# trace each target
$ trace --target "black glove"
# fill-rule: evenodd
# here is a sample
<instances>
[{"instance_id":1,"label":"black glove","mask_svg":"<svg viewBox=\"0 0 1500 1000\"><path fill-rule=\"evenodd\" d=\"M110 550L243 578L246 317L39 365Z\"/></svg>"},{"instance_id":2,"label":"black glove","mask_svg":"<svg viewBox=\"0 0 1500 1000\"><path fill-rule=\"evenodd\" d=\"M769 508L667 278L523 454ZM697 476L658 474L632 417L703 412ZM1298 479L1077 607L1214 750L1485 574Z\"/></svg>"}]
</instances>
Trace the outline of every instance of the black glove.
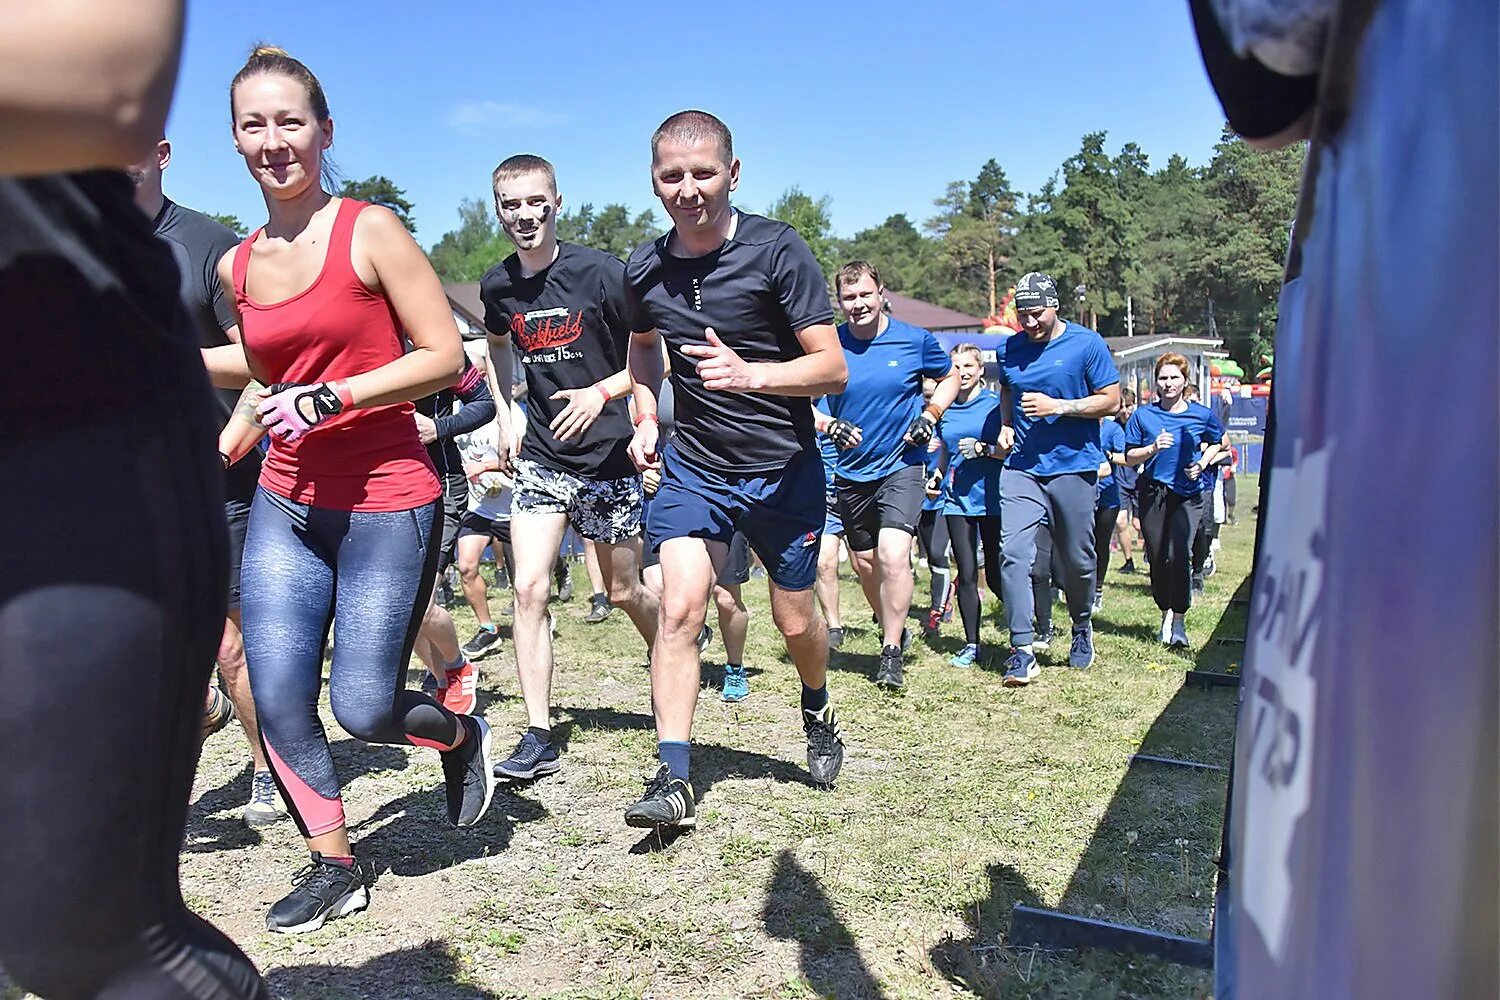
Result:
<instances>
[{"instance_id":1,"label":"black glove","mask_svg":"<svg viewBox=\"0 0 1500 1000\"><path fill-rule=\"evenodd\" d=\"M923 411L913 420L904 437L914 446L924 447L929 443L935 430L935 423L927 412Z\"/></svg>"},{"instance_id":2,"label":"black glove","mask_svg":"<svg viewBox=\"0 0 1500 1000\"><path fill-rule=\"evenodd\" d=\"M859 428L844 419L835 419L828 427L826 434L838 448L847 450L855 445L855 435Z\"/></svg>"}]
</instances>

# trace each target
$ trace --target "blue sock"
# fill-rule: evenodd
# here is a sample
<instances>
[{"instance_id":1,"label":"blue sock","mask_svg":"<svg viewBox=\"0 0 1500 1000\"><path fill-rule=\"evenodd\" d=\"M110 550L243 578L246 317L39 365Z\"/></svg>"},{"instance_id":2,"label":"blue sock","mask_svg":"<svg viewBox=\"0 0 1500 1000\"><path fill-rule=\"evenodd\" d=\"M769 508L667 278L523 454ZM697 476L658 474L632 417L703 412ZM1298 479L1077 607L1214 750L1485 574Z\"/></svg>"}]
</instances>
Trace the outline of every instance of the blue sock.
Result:
<instances>
[{"instance_id":1,"label":"blue sock","mask_svg":"<svg viewBox=\"0 0 1500 1000\"><path fill-rule=\"evenodd\" d=\"M460 648L457 658L451 663L445 661L442 665L445 672L450 672L458 670L462 667L465 661L464 654Z\"/></svg>"},{"instance_id":2,"label":"blue sock","mask_svg":"<svg viewBox=\"0 0 1500 1000\"><path fill-rule=\"evenodd\" d=\"M819 712L828 704L828 695L826 684L822 687L815 689L808 687L804 682L802 686L801 701L801 707L804 711Z\"/></svg>"},{"instance_id":3,"label":"blue sock","mask_svg":"<svg viewBox=\"0 0 1500 1000\"><path fill-rule=\"evenodd\" d=\"M671 775L684 781L689 781L689 773L690 743L681 741L663 741L658 743L658 756L661 762L667 765Z\"/></svg>"}]
</instances>

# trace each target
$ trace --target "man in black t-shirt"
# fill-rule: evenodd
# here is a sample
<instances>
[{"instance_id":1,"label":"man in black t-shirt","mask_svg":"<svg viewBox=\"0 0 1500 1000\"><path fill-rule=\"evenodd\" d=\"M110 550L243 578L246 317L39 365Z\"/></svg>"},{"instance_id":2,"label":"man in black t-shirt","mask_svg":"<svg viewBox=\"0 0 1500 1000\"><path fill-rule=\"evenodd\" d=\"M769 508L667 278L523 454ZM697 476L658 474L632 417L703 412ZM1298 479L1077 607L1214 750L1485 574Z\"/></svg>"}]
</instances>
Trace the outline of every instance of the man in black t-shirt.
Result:
<instances>
[{"instance_id":1,"label":"man in black t-shirt","mask_svg":"<svg viewBox=\"0 0 1500 1000\"><path fill-rule=\"evenodd\" d=\"M630 366L636 382L636 429L630 455L640 469L660 468L662 479L647 524L648 545L659 550L663 581L660 628L652 659L652 690L661 765L641 801L626 810L626 823L641 827L694 826L694 799L689 780L689 744L701 670L696 640L715 573L723 568L735 530L742 531L767 568L773 617L803 681L802 703L809 769L815 784L831 785L842 764L843 746L826 688L827 628L815 610L812 590L824 510L824 479L810 399L845 387L848 371L833 322L826 281L805 242L785 223L733 211L729 201L741 171L727 127L711 114L689 110L668 118L652 137L652 183L674 225L669 233L635 250L626 267L626 289L631 305ZM663 373L660 339L669 350L677 433L658 455L657 397Z\"/></svg>"},{"instance_id":2,"label":"man in black t-shirt","mask_svg":"<svg viewBox=\"0 0 1500 1000\"><path fill-rule=\"evenodd\" d=\"M169 246L181 272L180 297L203 348L239 343L240 335L229 299L219 280L217 266L221 258L240 243L234 231L201 213L178 205L163 195L162 173L171 160L171 143L163 137L152 155L125 169L135 186L135 202L154 221L155 235ZM257 448L224 471L224 508L229 530L229 604L217 658L222 682L245 734L254 763L251 797L243 812L244 822L258 828L285 818L259 739L257 720L247 672L240 622L240 567L252 501L260 475L261 453ZM215 435L227 423L242 393L235 389L215 389L217 424ZM226 723L230 716L219 689L211 687L205 728L214 729Z\"/></svg>"},{"instance_id":3,"label":"man in black t-shirt","mask_svg":"<svg viewBox=\"0 0 1500 1000\"><path fill-rule=\"evenodd\" d=\"M640 574L641 477L627 454L631 433L626 401L632 386L625 364L628 335L623 287L624 264L608 253L556 240L556 220L562 203L551 163L524 153L501 162L493 176L496 210L505 233L518 250L485 274L480 284L493 368L498 382L508 383L512 339L525 368L528 403L527 433L514 460L511 539L515 559L513 640L529 725L510 758L496 766L496 776L518 780L554 773L560 767L549 724L553 649L547 609L552 568L569 522L595 544L609 600L629 615L649 647L656 640L657 599L642 586Z\"/></svg>"}]
</instances>

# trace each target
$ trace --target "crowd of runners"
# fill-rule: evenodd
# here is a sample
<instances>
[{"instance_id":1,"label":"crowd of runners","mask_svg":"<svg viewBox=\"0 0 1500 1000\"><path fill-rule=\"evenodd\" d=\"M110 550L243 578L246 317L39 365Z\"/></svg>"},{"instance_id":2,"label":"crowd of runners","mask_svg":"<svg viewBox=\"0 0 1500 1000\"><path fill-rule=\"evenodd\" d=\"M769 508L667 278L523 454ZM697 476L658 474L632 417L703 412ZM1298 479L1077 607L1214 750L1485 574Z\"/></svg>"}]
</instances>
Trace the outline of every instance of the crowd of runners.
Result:
<instances>
[{"instance_id":1,"label":"crowd of runners","mask_svg":"<svg viewBox=\"0 0 1500 1000\"><path fill-rule=\"evenodd\" d=\"M121 464L115 497L119 575L91 588L42 588L10 604L0 628L6 655L55 656L23 622L68 619L82 605L119 635L100 656L125 663L79 713L94 746L71 749L54 778L98 776L99 794L64 797L68 820L40 837L0 823L0 849L28 881L61 851L114 890L93 898L101 938L77 961L78 913L27 884L24 925L1 914L0 965L51 996L264 997L264 986L235 947L175 902L176 843L202 735L238 719L255 772L244 821L260 827L291 816L311 859L265 918L270 931L301 933L369 905L369 876L356 861L319 706L326 668L332 717L356 740L429 748L441 755L449 822L466 828L485 816L498 780L536 780L563 766L550 726L556 633L549 605L568 528L587 540L595 582L591 621L618 609L630 618L648 662L657 747L640 800L623 804L626 824L656 830L693 827L692 734L711 605L725 646L724 700L747 697L745 586L756 564L768 581L771 616L802 684L798 708L811 784L832 788L845 761L841 722L828 688L829 653L845 642L837 579L844 548L881 634L876 683L893 691L905 686L916 561L932 574L916 633L938 635L956 603L965 641L952 666L996 662L1008 687L1033 684L1050 643L1054 587L1065 599L1069 667L1090 668L1112 544L1131 573L1138 535L1167 645L1188 646L1184 620L1207 563L1231 454L1223 427L1191 394L1189 362L1175 353L1156 359L1153 399L1137 405L1098 334L1061 317L1057 282L1037 271L1017 281L1019 329L991 359L971 343L944 350L934 335L890 316L877 265L853 260L828 280L794 228L731 205L741 170L727 126L702 110L672 114L650 138L651 178L672 228L622 260L557 238L562 201L554 165L533 154L506 157L490 178L497 218L516 249L481 280L487 342L466 351L433 267L393 212L332 194L322 179L334 133L329 103L315 74L282 49L258 47L228 87L234 143L265 200L267 219L245 239L163 195L168 141L127 170L0 179L0 297L27 322L70 331L108 322L116 338L69 355L23 341L5 407L32 435L7 445L6 466L34 482L60 481L80 449L104 465L146 447L148 469ZM476 663L504 650L479 565L491 548L513 589L512 647L527 721L507 756L476 709ZM69 495L9 511L48 545L17 550L21 578L48 579L59 537L77 540L88 498ZM25 685L8 685L0 741L48 747L73 738L31 711ZM109 156L54 136L34 164L0 161L9 175L99 165ZM433 592L452 564L480 627L465 644ZM980 568L1007 633L985 638ZM145 748L127 775L103 758L126 746ZM14 263L27 257L87 263L75 272ZM7 779L0 810L21 808ZM407 688L413 653L426 679ZM214 662L223 687L203 688Z\"/></svg>"}]
</instances>

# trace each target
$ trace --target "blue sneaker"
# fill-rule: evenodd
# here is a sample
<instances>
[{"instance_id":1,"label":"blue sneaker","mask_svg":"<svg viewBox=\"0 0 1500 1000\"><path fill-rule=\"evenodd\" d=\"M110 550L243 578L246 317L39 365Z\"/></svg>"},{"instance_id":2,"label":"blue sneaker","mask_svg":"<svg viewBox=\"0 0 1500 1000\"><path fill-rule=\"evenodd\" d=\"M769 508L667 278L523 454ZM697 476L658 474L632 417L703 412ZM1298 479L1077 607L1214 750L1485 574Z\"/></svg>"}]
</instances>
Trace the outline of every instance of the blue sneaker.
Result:
<instances>
[{"instance_id":1,"label":"blue sneaker","mask_svg":"<svg viewBox=\"0 0 1500 1000\"><path fill-rule=\"evenodd\" d=\"M524 733L510 757L494 766L494 777L511 780L529 780L555 773L560 769L560 763L556 749L549 743L543 742L529 730Z\"/></svg>"},{"instance_id":2,"label":"blue sneaker","mask_svg":"<svg viewBox=\"0 0 1500 1000\"><path fill-rule=\"evenodd\" d=\"M972 667L978 660L980 651L978 644L966 644L963 649L950 660L950 665L955 667L966 668Z\"/></svg>"},{"instance_id":3,"label":"blue sneaker","mask_svg":"<svg viewBox=\"0 0 1500 1000\"><path fill-rule=\"evenodd\" d=\"M1022 649L1014 649L1011 655L1005 662L1006 669L1002 682L1005 686L1013 687L1026 686L1041 672L1036 658L1032 653Z\"/></svg>"},{"instance_id":4,"label":"blue sneaker","mask_svg":"<svg viewBox=\"0 0 1500 1000\"><path fill-rule=\"evenodd\" d=\"M745 666L726 664L724 673L721 697L724 702L739 702L749 695L748 677Z\"/></svg>"},{"instance_id":5,"label":"blue sneaker","mask_svg":"<svg viewBox=\"0 0 1500 1000\"><path fill-rule=\"evenodd\" d=\"M1091 625L1086 624L1073 627L1072 640L1069 657L1069 666L1075 669L1086 669L1093 663L1095 655Z\"/></svg>"}]
</instances>

